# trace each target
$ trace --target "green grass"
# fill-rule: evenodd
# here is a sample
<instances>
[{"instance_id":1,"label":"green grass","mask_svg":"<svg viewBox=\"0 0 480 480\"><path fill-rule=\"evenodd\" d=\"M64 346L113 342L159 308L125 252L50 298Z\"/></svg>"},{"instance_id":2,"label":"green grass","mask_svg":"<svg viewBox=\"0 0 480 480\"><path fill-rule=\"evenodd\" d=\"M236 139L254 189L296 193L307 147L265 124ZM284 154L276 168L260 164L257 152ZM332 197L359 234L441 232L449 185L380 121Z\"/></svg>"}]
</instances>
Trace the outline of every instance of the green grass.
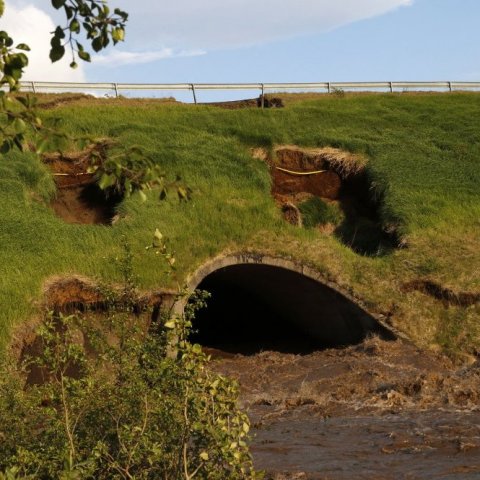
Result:
<instances>
[{"instance_id":1,"label":"green grass","mask_svg":"<svg viewBox=\"0 0 480 480\"><path fill-rule=\"evenodd\" d=\"M298 207L302 215L303 222L303 226L307 228L313 228L319 225L330 223L336 226L345 218L340 208L335 204L329 204L320 198L316 197L312 197L300 203Z\"/></svg>"},{"instance_id":2,"label":"green grass","mask_svg":"<svg viewBox=\"0 0 480 480\"><path fill-rule=\"evenodd\" d=\"M439 345L446 350L469 351L480 347L479 305L460 311L449 309L422 294L401 292L401 283L425 276L457 291L480 291L480 269L480 94L458 94L326 96L287 102L286 109L260 110L224 110L213 107L123 100L82 100L43 112L45 116L62 116L66 131L114 137L128 145L141 145L173 176L179 173L193 190L193 201L180 204L173 196L164 202L158 202L154 191L145 205L134 196L119 207L126 217L113 227L68 225L54 215L47 203L56 190L48 170L34 155L10 154L0 160L0 342L7 343L12 326L38 315L44 281L54 275L78 274L117 280L114 259L118 255L121 235L127 235L136 254L135 265L143 288L155 288L175 281L164 279L146 247L156 227L168 237L177 254L177 277L180 282L206 259L221 252L250 249L296 258L313 265L342 287L361 297L373 311L391 313L391 322L421 345ZM368 173L385 198L380 213L382 224L398 223L409 247L377 258L358 255L333 236L311 229L297 229L284 222L270 194L270 178L266 164L249 156L251 147L271 148L279 143L313 147L333 146L368 156Z\"/></svg>"}]
</instances>

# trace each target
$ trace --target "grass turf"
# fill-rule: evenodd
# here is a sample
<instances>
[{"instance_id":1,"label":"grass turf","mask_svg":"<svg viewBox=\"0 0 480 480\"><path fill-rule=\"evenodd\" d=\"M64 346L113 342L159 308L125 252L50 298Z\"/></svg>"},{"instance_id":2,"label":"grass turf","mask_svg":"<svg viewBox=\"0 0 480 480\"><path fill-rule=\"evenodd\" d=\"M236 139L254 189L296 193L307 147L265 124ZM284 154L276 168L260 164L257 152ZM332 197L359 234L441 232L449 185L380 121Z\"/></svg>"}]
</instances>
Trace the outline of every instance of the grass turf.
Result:
<instances>
[{"instance_id":1,"label":"grass turf","mask_svg":"<svg viewBox=\"0 0 480 480\"><path fill-rule=\"evenodd\" d=\"M256 109L224 110L214 107L118 99L81 99L43 111L45 116L61 116L64 128L73 133L91 133L98 137L114 137L129 145L141 145L173 176L179 173L193 190L193 201L180 204L174 197L159 203L154 191L145 205L135 196L119 206L125 217L113 227L70 225L55 216L47 204L56 191L50 172L34 155L13 153L0 159L0 344L7 344L12 326L38 315L44 281L54 275L79 274L116 281L118 275L114 261L120 252L120 237L126 234L135 253L135 265L142 288L152 288L176 281L162 276L160 266L145 249L156 227L168 237L177 257L177 278L179 282L208 258L224 251L255 250L294 258L309 263L345 289L362 298L371 309L388 315L393 325L411 337L418 345L438 347L455 352L473 352L480 348L480 306L447 306L423 293L402 291L401 284L425 277L455 291L480 292L480 129L480 94L455 93L451 94L387 94L305 97L288 97L285 109L263 110ZM269 149L282 143L313 147L332 146L368 156L368 175L385 198L380 213L383 224L397 223L409 247L380 257L366 257L357 254L338 240L315 229L298 229L284 222L270 194L270 178L266 164L251 157L250 148L260 146Z\"/></svg>"}]
</instances>

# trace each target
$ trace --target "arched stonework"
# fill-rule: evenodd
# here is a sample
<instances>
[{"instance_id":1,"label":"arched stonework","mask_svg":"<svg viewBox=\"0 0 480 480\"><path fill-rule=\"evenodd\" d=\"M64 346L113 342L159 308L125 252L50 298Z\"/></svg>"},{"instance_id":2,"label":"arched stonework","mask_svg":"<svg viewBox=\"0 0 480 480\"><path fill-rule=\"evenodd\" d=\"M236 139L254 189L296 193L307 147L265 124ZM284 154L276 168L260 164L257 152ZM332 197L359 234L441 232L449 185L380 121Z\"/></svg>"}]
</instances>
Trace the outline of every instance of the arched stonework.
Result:
<instances>
[{"instance_id":1,"label":"arched stonework","mask_svg":"<svg viewBox=\"0 0 480 480\"><path fill-rule=\"evenodd\" d=\"M229 322L229 317L235 318L236 310L240 303L234 304L236 292L244 298L257 298L279 317L283 317L303 331L306 337L316 339L321 346L338 346L359 342L369 334L374 333L393 340L396 336L383 322L381 317L370 313L361 302L324 277L319 271L295 261L258 253L238 253L221 255L208 261L195 271L187 280L188 289L192 291L205 284L217 289L217 297L222 295L221 291L229 293L231 304L231 315L225 307L225 317ZM186 300L177 306L178 311L183 310ZM216 325L215 330L223 329L223 323ZM250 315L247 310L240 319ZM252 327L259 326L258 320Z\"/></svg>"}]
</instances>

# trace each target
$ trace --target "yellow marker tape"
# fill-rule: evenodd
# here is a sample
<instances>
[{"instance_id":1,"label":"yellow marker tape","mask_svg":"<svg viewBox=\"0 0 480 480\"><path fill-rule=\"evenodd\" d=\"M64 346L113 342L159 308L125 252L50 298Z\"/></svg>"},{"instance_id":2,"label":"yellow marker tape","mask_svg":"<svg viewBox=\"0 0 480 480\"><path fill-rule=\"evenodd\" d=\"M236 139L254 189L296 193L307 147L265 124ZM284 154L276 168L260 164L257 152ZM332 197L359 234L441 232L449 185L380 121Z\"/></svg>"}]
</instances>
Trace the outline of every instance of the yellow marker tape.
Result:
<instances>
[{"instance_id":1,"label":"yellow marker tape","mask_svg":"<svg viewBox=\"0 0 480 480\"><path fill-rule=\"evenodd\" d=\"M311 175L323 173L327 172L327 170L322 170L307 172L300 172L288 170L280 167L275 167L276 169L289 174L294 175L302 176L307 175Z\"/></svg>"},{"instance_id":2,"label":"yellow marker tape","mask_svg":"<svg viewBox=\"0 0 480 480\"><path fill-rule=\"evenodd\" d=\"M91 173L87 173L89 172L85 173L55 173L52 175L57 176L76 176L87 175L91 175Z\"/></svg>"}]
</instances>

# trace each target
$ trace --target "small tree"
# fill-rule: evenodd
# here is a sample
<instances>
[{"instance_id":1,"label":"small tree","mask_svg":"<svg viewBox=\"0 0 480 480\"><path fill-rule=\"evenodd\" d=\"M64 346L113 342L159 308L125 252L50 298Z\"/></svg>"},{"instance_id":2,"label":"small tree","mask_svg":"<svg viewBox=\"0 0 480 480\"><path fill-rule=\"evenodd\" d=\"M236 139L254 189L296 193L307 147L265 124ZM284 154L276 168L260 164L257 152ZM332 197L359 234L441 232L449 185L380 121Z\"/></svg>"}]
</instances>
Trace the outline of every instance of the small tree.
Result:
<instances>
[{"instance_id":1,"label":"small tree","mask_svg":"<svg viewBox=\"0 0 480 480\"><path fill-rule=\"evenodd\" d=\"M107 314L99 317L92 312L82 315L48 315L38 332L42 352L24 365L27 370L33 366L43 372L44 381L25 386L25 372L13 366L2 368L0 379L0 473L0 479L28 478L45 479L97 479L240 480L257 478L248 449L249 420L237 407L238 388L234 382L209 370L207 357L199 346L187 341L195 308L202 307L206 296L200 293L187 309L184 316L165 316L145 331L145 325L138 321L139 306L134 284L129 246L125 244L125 254L121 264L124 281L121 291L105 291ZM161 254L171 268L173 258L157 234L153 248Z\"/></svg>"}]
</instances>

